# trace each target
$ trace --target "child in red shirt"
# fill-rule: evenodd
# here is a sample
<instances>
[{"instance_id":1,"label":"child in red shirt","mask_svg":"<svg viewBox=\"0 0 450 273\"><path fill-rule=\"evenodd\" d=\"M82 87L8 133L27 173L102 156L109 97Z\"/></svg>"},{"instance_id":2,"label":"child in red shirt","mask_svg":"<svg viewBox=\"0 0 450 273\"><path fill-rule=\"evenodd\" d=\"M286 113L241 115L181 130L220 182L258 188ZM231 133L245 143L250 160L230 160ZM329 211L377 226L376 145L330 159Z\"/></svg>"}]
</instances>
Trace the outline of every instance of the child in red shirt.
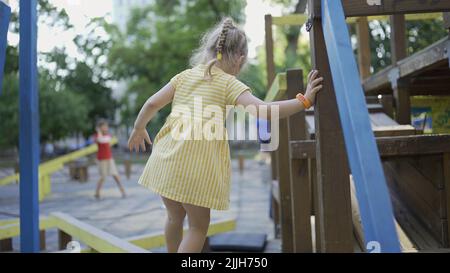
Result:
<instances>
[{"instance_id":1,"label":"child in red shirt","mask_svg":"<svg viewBox=\"0 0 450 273\"><path fill-rule=\"evenodd\" d=\"M98 144L97 159L97 163L100 175L100 178L97 184L95 195L96 200L100 198L100 190L107 175L112 175L120 190L122 194L122 197L126 197L125 191L121 184L119 176L111 150L110 144L112 137L109 133L109 128L108 124L106 120L100 120L97 124L97 132L94 136L94 141Z\"/></svg>"}]
</instances>

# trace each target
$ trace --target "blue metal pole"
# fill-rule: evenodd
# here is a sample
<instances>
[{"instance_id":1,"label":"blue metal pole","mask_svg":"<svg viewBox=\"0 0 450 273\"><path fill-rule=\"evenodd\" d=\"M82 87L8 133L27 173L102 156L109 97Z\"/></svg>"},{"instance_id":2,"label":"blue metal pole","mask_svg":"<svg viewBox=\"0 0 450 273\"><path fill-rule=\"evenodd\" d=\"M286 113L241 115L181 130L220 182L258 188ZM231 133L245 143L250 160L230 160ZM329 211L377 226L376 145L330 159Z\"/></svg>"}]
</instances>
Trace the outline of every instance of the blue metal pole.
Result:
<instances>
[{"instance_id":1,"label":"blue metal pole","mask_svg":"<svg viewBox=\"0 0 450 273\"><path fill-rule=\"evenodd\" d=\"M366 243L373 246L378 245L380 252L400 252L400 247L395 227L392 206L373 132L370 123L369 114L366 106L364 94L360 81L357 67L351 44L348 30L341 1L331 0L322 0L322 22L329 61L336 93L338 108L349 162L355 185Z\"/></svg>"},{"instance_id":2,"label":"blue metal pole","mask_svg":"<svg viewBox=\"0 0 450 273\"><path fill-rule=\"evenodd\" d=\"M20 236L21 252L39 252L39 216L38 183L39 147L39 124L38 91L37 64L37 6L36 0L20 0L20 39L19 66L20 78L20 126L19 130L20 182Z\"/></svg>"}]
</instances>

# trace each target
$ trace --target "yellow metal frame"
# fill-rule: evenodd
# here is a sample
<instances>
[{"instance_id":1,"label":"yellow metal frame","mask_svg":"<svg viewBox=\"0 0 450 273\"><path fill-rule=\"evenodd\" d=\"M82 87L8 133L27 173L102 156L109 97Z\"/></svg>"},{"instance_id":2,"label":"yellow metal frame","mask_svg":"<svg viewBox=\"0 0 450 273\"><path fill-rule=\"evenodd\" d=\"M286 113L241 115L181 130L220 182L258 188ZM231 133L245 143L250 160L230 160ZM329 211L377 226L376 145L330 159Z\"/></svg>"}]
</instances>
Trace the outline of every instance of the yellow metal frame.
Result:
<instances>
[{"instance_id":1,"label":"yellow metal frame","mask_svg":"<svg viewBox=\"0 0 450 273\"><path fill-rule=\"evenodd\" d=\"M88 246L88 248L82 249L81 252L86 253L141 253L148 253L147 249L165 246L164 234L159 232L122 239L79 220L67 214L59 212L56 212L47 217L40 217L40 230L44 230L56 228L70 235L70 236ZM18 218L10 219L0 220L0 240L12 238L20 235L20 227ZM233 218L213 222L208 229L208 236L234 230L236 227L236 220Z\"/></svg>"},{"instance_id":2,"label":"yellow metal frame","mask_svg":"<svg viewBox=\"0 0 450 273\"><path fill-rule=\"evenodd\" d=\"M51 174L63 168L65 164L80 158L97 152L98 148L96 144L91 144L89 146L56 158L45 162L39 165L39 201L41 201L47 196L51 193ZM15 182L19 182L20 178L20 174L18 173L0 179L0 186L8 185ZM115 145L118 141L116 137L111 140L111 145Z\"/></svg>"}]
</instances>

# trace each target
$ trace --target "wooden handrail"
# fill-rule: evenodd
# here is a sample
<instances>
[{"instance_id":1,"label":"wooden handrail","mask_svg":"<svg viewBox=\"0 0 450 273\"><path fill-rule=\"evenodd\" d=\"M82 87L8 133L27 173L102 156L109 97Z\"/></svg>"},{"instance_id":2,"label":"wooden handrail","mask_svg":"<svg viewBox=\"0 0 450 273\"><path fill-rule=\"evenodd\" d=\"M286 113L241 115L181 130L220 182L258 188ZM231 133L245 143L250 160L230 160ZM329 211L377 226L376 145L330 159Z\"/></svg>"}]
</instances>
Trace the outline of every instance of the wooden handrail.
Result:
<instances>
[{"instance_id":1,"label":"wooden handrail","mask_svg":"<svg viewBox=\"0 0 450 273\"><path fill-rule=\"evenodd\" d=\"M278 73L275 78L269 90L268 91L264 101L269 102L275 101L281 98L285 95L287 88L286 77L286 73L284 72L282 73Z\"/></svg>"}]
</instances>

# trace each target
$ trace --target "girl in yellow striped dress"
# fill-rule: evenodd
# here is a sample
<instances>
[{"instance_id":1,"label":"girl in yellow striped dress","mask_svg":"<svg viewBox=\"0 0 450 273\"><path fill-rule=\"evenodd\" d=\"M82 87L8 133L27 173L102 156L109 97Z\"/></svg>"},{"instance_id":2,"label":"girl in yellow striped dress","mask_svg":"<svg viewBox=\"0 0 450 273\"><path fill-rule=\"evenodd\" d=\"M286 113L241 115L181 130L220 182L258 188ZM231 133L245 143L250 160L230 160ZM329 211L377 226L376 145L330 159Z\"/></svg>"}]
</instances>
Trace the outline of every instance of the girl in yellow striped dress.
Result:
<instances>
[{"instance_id":1,"label":"girl in yellow striped dress","mask_svg":"<svg viewBox=\"0 0 450 273\"><path fill-rule=\"evenodd\" d=\"M160 195L166 207L168 216L166 221L165 234L168 252L201 252L205 240L210 220L210 209L225 210L229 208L230 182L230 158L228 142L224 123L228 105L278 107L279 117L283 118L309 107L314 101L315 95L321 88L322 78L318 78L318 71L311 71L307 90L304 96L299 93L296 99L267 103L251 95L250 88L235 78L247 59L247 39L245 33L235 25L231 18L226 18L203 37L202 44L191 59L192 67L174 76L169 83L146 101L137 118L128 143L130 150L145 150L145 142L152 144L145 128L148 123L161 108L172 102L172 110L165 123L155 138L151 155L139 180L139 184L154 191ZM188 218L189 229L184 238L182 230L186 213ZM270 118L270 112L266 118Z\"/></svg>"}]
</instances>

